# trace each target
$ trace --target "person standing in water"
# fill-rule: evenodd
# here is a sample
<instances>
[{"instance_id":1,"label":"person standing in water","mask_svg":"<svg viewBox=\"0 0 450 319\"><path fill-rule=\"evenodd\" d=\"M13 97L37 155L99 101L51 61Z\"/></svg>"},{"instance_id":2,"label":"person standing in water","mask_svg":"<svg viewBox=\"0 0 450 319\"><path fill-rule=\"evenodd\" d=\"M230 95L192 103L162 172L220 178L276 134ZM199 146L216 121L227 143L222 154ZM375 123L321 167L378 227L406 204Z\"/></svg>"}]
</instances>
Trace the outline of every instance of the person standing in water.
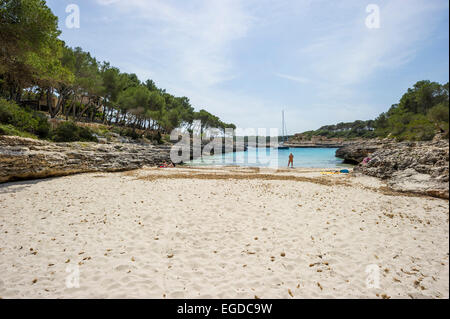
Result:
<instances>
[{"instance_id":1,"label":"person standing in water","mask_svg":"<svg viewBox=\"0 0 450 319\"><path fill-rule=\"evenodd\" d=\"M292 153L290 153L289 157L288 168L290 165L292 169L293 168L293 164L294 156Z\"/></svg>"}]
</instances>

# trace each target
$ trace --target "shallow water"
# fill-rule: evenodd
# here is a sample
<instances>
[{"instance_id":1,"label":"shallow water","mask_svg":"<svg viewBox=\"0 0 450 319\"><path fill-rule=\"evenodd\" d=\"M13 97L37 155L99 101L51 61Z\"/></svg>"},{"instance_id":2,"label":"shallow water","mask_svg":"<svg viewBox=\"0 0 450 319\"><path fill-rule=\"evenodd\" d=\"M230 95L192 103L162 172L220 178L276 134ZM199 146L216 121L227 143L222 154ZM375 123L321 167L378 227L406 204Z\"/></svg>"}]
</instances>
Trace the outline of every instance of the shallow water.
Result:
<instances>
[{"instance_id":1,"label":"shallow water","mask_svg":"<svg viewBox=\"0 0 450 319\"><path fill-rule=\"evenodd\" d=\"M248 151L244 151L233 153L221 154L210 156L203 156L203 158L195 159L185 164L196 166L213 166L234 165L241 166L264 167L287 167L290 152L294 155L294 167L313 168L336 168L349 167L350 165L344 164L342 159L335 157L336 148L293 148L281 150L270 148L249 148Z\"/></svg>"}]
</instances>

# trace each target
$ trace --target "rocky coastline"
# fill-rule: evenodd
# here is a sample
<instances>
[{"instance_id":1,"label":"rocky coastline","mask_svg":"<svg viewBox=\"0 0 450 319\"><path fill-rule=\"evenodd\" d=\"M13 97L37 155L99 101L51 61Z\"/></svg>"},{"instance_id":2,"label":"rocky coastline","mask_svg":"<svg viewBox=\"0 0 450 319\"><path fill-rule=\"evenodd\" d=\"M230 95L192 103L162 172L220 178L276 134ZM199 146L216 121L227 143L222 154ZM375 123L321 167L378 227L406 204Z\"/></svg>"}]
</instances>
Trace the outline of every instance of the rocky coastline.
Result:
<instances>
[{"instance_id":1,"label":"rocky coastline","mask_svg":"<svg viewBox=\"0 0 450 319\"><path fill-rule=\"evenodd\" d=\"M170 145L155 146L132 143L111 143L107 144L78 142L70 143L54 143L45 141L13 136L0 136L0 183L29 179L45 178L90 172L109 172L133 170L146 166L155 166L170 159Z\"/></svg>"},{"instance_id":2,"label":"rocky coastline","mask_svg":"<svg viewBox=\"0 0 450 319\"><path fill-rule=\"evenodd\" d=\"M0 136L0 183L10 182L20 180L44 178L91 172L109 172L133 170L148 166L156 166L165 161L170 161L171 145L150 145L139 143L88 143L84 142L64 143L54 143L45 141L12 136ZM347 163L357 164L354 169L354 174L362 174L379 178L386 181L387 186L396 191L420 194L449 199L449 144L448 140L437 139L429 142L395 142L391 140L376 140L354 141L336 150L336 156L343 159ZM360 164L365 157L371 157L370 163Z\"/></svg>"},{"instance_id":3,"label":"rocky coastline","mask_svg":"<svg viewBox=\"0 0 450 319\"><path fill-rule=\"evenodd\" d=\"M109 141L99 138L99 143L78 142L68 143L57 143L14 136L0 136L0 183L10 182L20 180L65 176L78 173L127 171L141 168L145 166L154 166L171 161L170 154L173 144L157 145L142 142L134 142L130 139L119 136ZM215 153L213 148L207 147L208 143L204 141L197 148L190 147L190 160L202 155ZM229 150L222 146L222 152L234 152L247 149L246 145L234 143Z\"/></svg>"},{"instance_id":4,"label":"rocky coastline","mask_svg":"<svg viewBox=\"0 0 450 319\"><path fill-rule=\"evenodd\" d=\"M385 180L388 186L395 191L419 194L441 198L449 199L449 140L437 139L427 142L394 142L391 140L369 140L362 143L355 143L343 147L337 150L336 156L343 159L347 163L359 164L354 169L354 174L363 174L376 177ZM372 159L366 164L361 163L366 156Z\"/></svg>"},{"instance_id":5,"label":"rocky coastline","mask_svg":"<svg viewBox=\"0 0 450 319\"><path fill-rule=\"evenodd\" d=\"M284 143L284 146L286 146L290 148L340 148L348 145L352 143L348 143L344 142L333 143L307 142L303 143Z\"/></svg>"},{"instance_id":6,"label":"rocky coastline","mask_svg":"<svg viewBox=\"0 0 450 319\"><path fill-rule=\"evenodd\" d=\"M381 148L389 146L395 147L397 143L389 141L373 140L359 140L340 146L336 153L336 157L343 159L345 164L352 164L356 165L360 164L363 160L365 158L372 154Z\"/></svg>"}]
</instances>

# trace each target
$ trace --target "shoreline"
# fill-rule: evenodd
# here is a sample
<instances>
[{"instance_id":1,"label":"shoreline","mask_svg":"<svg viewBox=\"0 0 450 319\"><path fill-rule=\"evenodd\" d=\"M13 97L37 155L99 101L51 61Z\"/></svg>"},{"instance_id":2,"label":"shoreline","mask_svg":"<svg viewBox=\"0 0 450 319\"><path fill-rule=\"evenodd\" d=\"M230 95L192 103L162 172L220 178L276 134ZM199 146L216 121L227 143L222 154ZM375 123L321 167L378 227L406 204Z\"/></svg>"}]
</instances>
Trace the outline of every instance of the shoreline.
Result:
<instances>
[{"instance_id":1,"label":"shoreline","mask_svg":"<svg viewBox=\"0 0 450 319\"><path fill-rule=\"evenodd\" d=\"M276 170L239 167L217 168L180 167L167 169L147 168L118 173L88 173L50 179L0 184L0 270L3 274L0 283L0 298L288 298L449 298L448 250L448 200L388 192L383 182L373 177L342 175L320 175L320 169L284 169ZM380 288L366 288L366 266L378 265L380 278ZM67 266L79 268L79 288L66 288Z\"/></svg>"},{"instance_id":2,"label":"shoreline","mask_svg":"<svg viewBox=\"0 0 450 319\"><path fill-rule=\"evenodd\" d=\"M165 162L170 162L171 145L165 145L159 146L151 145L120 143L55 143L11 136L0 136L0 183L17 180L28 180L90 172L106 172L127 171L141 168L145 166L157 166ZM354 166L354 170L359 174L374 176L386 181L391 189L400 192L424 194L436 197L448 199L448 141L436 140L436 141L416 143L398 143L378 141L364 144L354 144L337 150L335 156L346 160L341 164L327 165L329 170L344 168L352 168L347 162L359 163L373 151L372 160L365 166ZM310 165L298 161L295 165L314 167L321 165ZM244 168L249 164L237 162ZM191 165L196 163L186 163Z\"/></svg>"}]
</instances>

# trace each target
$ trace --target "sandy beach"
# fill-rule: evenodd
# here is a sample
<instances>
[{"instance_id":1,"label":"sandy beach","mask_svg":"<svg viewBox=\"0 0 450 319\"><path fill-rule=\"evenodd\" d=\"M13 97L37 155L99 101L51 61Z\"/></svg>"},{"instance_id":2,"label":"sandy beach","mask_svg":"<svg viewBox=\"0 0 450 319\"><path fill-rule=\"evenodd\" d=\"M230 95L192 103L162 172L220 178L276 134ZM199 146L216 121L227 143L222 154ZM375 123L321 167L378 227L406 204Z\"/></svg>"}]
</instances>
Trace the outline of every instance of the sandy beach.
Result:
<instances>
[{"instance_id":1,"label":"sandy beach","mask_svg":"<svg viewBox=\"0 0 450 319\"><path fill-rule=\"evenodd\" d=\"M83 174L51 179L0 184L0 298L449 298L449 201L440 199L391 192L377 179L365 176L323 175L320 169L279 170L243 168L191 168L161 169L147 168L132 172ZM74 285L73 274L78 272L79 285ZM376 278L371 283L367 284L368 278Z\"/></svg>"}]
</instances>

